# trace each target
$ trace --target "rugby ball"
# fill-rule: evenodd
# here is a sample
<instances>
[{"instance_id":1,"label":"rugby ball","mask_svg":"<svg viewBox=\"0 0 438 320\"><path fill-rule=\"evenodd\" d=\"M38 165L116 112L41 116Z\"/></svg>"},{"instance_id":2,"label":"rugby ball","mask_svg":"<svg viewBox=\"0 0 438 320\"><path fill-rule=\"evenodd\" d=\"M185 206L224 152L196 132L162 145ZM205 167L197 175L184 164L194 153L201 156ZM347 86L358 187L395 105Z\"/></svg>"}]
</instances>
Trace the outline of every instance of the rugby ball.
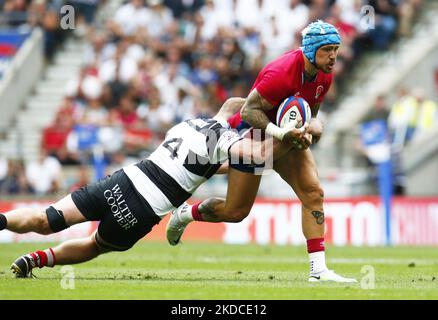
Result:
<instances>
[{"instance_id":1,"label":"rugby ball","mask_svg":"<svg viewBox=\"0 0 438 320\"><path fill-rule=\"evenodd\" d=\"M285 99L280 105L277 112L276 121L277 126L282 128L286 126L293 126L299 128L310 121L311 117L311 110L309 105L306 100L300 97L296 96L292 96Z\"/></svg>"}]
</instances>

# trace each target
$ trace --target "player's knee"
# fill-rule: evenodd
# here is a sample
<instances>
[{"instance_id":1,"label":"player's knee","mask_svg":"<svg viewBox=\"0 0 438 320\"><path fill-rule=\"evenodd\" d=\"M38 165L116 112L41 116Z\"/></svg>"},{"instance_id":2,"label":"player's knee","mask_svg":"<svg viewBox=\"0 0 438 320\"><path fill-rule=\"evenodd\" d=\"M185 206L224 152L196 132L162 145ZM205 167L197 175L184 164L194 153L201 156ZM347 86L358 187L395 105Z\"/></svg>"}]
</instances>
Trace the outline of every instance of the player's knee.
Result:
<instances>
[{"instance_id":1,"label":"player's knee","mask_svg":"<svg viewBox=\"0 0 438 320\"><path fill-rule=\"evenodd\" d=\"M52 234L53 232L51 228L50 227L49 222L47 216L45 212L38 212L34 219L35 231L40 234L45 235Z\"/></svg>"},{"instance_id":2,"label":"player's knee","mask_svg":"<svg viewBox=\"0 0 438 320\"><path fill-rule=\"evenodd\" d=\"M48 233L55 233L63 230L68 228L69 227L66 223L65 218L62 211L57 209L52 206L50 206L50 207L46 209L46 220L48 224L48 227L51 232Z\"/></svg>"},{"instance_id":3,"label":"player's knee","mask_svg":"<svg viewBox=\"0 0 438 320\"><path fill-rule=\"evenodd\" d=\"M95 237L92 237L91 242L92 242L92 246L96 257L102 254L107 253L113 251L111 250L103 247L96 241Z\"/></svg>"},{"instance_id":4,"label":"player's knee","mask_svg":"<svg viewBox=\"0 0 438 320\"><path fill-rule=\"evenodd\" d=\"M322 204L324 199L324 192L320 184L316 184L310 186L305 190L303 199L301 200L308 206L316 205L318 206Z\"/></svg>"}]
</instances>

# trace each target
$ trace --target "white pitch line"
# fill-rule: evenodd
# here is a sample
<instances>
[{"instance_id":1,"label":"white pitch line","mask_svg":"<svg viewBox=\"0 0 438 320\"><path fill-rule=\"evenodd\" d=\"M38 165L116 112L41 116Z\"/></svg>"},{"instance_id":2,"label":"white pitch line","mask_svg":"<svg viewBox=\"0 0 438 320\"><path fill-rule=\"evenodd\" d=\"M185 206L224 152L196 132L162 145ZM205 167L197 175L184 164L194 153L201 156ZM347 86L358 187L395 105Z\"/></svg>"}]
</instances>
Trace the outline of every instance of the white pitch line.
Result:
<instances>
[{"instance_id":1,"label":"white pitch line","mask_svg":"<svg viewBox=\"0 0 438 320\"><path fill-rule=\"evenodd\" d=\"M396 258L334 258L326 257L327 263L352 264L395 264L400 265L414 263L420 265L429 265L438 264L438 260L417 258L408 259L404 258L400 259ZM289 257L281 258L277 257L273 258L269 257L256 257L258 258L250 257L215 257L209 256L211 257L202 257L197 259L198 262L209 263L226 263L231 262L254 263L275 263L273 264L290 263L292 264L297 263L308 263L308 258L287 258Z\"/></svg>"}]
</instances>

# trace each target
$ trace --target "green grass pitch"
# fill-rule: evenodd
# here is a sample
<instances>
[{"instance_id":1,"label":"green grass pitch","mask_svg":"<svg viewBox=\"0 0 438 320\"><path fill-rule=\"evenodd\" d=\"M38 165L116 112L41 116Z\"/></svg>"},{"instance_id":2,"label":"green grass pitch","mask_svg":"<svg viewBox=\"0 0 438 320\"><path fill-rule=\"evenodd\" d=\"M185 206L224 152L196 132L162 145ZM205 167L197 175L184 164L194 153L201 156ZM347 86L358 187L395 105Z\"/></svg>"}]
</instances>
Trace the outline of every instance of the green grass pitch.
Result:
<instances>
[{"instance_id":1,"label":"green grass pitch","mask_svg":"<svg viewBox=\"0 0 438 320\"><path fill-rule=\"evenodd\" d=\"M64 279L60 266L35 270L36 279L15 279L9 269L11 262L20 255L34 250L47 248L49 244L0 244L0 299L100 299L209 300L221 299L232 300L356 299L438 299L438 248L391 247L393 248L336 247L330 246L326 249L328 266L343 275L357 278L359 283L351 285L320 283L312 284L307 282L308 265L305 247L283 246L230 245L212 243L186 243L177 247L171 247L164 243L143 241L127 252L105 254L89 262L72 266L74 273L74 289L63 289L62 285L72 288L72 281ZM374 271L375 287L371 286L372 271Z\"/></svg>"}]
</instances>

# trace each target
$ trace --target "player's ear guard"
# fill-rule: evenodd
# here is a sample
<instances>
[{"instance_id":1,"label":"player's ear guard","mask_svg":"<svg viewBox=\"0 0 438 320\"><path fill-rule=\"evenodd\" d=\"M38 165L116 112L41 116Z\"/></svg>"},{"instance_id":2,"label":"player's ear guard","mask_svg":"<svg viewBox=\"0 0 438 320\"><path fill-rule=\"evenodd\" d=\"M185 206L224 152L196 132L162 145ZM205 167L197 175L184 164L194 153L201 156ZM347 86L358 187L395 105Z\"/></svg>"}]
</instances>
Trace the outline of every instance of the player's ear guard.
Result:
<instances>
[{"instance_id":1,"label":"player's ear guard","mask_svg":"<svg viewBox=\"0 0 438 320\"><path fill-rule=\"evenodd\" d=\"M52 206L50 206L50 207L46 209L46 213L48 220L49 225L52 231L54 232L58 232L68 228L69 226L67 225L62 211L56 209Z\"/></svg>"}]
</instances>

